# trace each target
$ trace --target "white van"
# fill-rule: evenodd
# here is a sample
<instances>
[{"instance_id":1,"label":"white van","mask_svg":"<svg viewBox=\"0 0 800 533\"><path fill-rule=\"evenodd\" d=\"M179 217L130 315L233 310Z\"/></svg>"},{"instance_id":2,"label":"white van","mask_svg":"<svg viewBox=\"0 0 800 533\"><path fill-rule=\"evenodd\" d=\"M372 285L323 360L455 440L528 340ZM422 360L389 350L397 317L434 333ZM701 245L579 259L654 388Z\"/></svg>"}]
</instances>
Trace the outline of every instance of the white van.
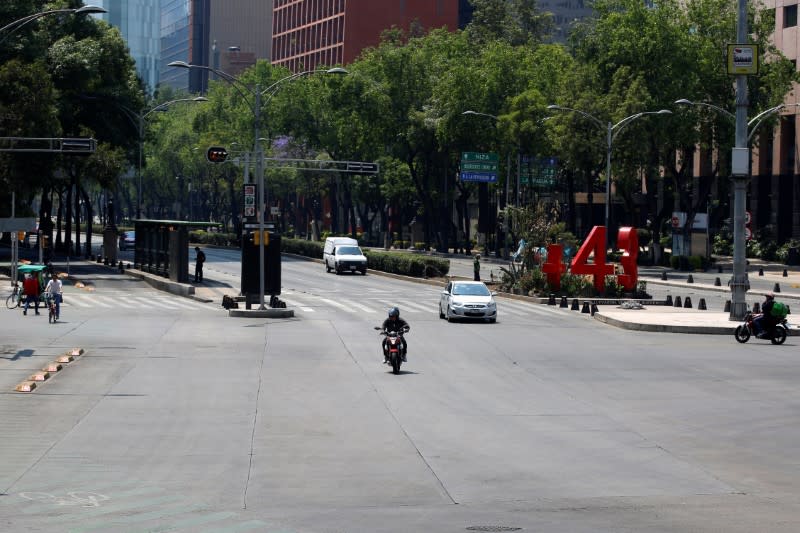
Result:
<instances>
[{"instance_id":1,"label":"white van","mask_svg":"<svg viewBox=\"0 0 800 533\"><path fill-rule=\"evenodd\" d=\"M348 237L328 237L325 242L323 253L323 259L327 273L333 270L338 274L345 272L352 272L359 271L362 275L366 275L367 265L367 259L363 254L356 240Z\"/></svg>"}]
</instances>

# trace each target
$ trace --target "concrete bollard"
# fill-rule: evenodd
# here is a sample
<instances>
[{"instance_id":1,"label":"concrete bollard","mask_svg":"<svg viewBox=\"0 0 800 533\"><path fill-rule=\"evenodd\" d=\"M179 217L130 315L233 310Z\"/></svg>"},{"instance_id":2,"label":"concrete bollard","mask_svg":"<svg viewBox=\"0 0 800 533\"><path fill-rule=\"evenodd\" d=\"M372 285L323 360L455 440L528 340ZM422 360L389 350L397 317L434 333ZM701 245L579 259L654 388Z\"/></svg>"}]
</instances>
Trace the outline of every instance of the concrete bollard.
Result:
<instances>
[{"instance_id":1,"label":"concrete bollard","mask_svg":"<svg viewBox=\"0 0 800 533\"><path fill-rule=\"evenodd\" d=\"M719 277L716 277L714 285L717 286L721 286L721 281Z\"/></svg>"},{"instance_id":2,"label":"concrete bollard","mask_svg":"<svg viewBox=\"0 0 800 533\"><path fill-rule=\"evenodd\" d=\"M763 268L760 267L758 273L759 276L764 276L764 272Z\"/></svg>"},{"instance_id":3,"label":"concrete bollard","mask_svg":"<svg viewBox=\"0 0 800 533\"><path fill-rule=\"evenodd\" d=\"M590 313L590 308L589 303L588 301L584 301L581 313L586 313L586 314Z\"/></svg>"},{"instance_id":4,"label":"concrete bollard","mask_svg":"<svg viewBox=\"0 0 800 533\"><path fill-rule=\"evenodd\" d=\"M687 283L694 283L693 277L692 274L689 274L687 279Z\"/></svg>"},{"instance_id":5,"label":"concrete bollard","mask_svg":"<svg viewBox=\"0 0 800 533\"><path fill-rule=\"evenodd\" d=\"M568 303L566 295L561 297L559 308L564 308L568 307Z\"/></svg>"},{"instance_id":6,"label":"concrete bollard","mask_svg":"<svg viewBox=\"0 0 800 533\"><path fill-rule=\"evenodd\" d=\"M779 283L775 283L774 287L773 292L777 293L781 292Z\"/></svg>"},{"instance_id":7,"label":"concrete bollard","mask_svg":"<svg viewBox=\"0 0 800 533\"><path fill-rule=\"evenodd\" d=\"M724 305L724 312L730 312L731 306L731 301L727 299Z\"/></svg>"},{"instance_id":8,"label":"concrete bollard","mask_svg":"<svg viewBox=\"0 0 800 533\"><path fill-rule=\"evenodd\" d=\"M596 303L593 302L591 305L591 316L594 316L595 313L598 312L598 308L596 304Z\"/></svg>"},{"instance_id":9,"label":"concrete bollard","mask_svg":"<svg viewBox=\"0 0 800 533\"><path fill-rule=\"evenodd\" d=\"M687 296L685 299L683 308L692 308L692 305L691 298Z\"/></svg>"},{"instance_id":10,"label":"concrete bollard","mask_svg":"<svg viewBox=\"0 0 800 533\"><path fill-rule=\"evenodd\" d=\"M788 273L787 269L783 269L782 277L788 277Z\"/></svg>"},{"instance_id":11,"label":"concrete bollard","mask_svg":"<svg viewBox=\"0 0 800 533\"><path fill-rule=\"evenodd\" d=\"M577 299L573 299L571 307L571 310L576 311L578 311L580 307Z\"/></svg>"},{"instance_id":12,"label":"concrete bollard","mask_svg":"<svg viewBox=\"0 0 800 533\"><path fill-rule=\"evenodd\" d=\"M548 301L548 305L556 305L555 296L553 293L550 293Z\"/></svg>"},{"instance_id":13,"label":"concrete bollard","mask_svg":"<svg viewBox=\"0 0 800 533\"><path fill-rule=\"evenodd\" d=\"M706 302L704 298L700 298L698 305L698 310L707 310L707 306Z\"/></svg>"},{"instance_id":14,"label":"concrete bollard","mask_svg":"<svg viewBox=\"0 0 800 533\"><path fill-rule=\"evenodd\" d=\"M665 305L670 306L674 305L673 304L673 300L671 295L669 293L666 298Z\"/></svg>"},{"instance_id":15,"label":"concrete bollard","mask_svg":"<svg viewBox=\"0 0 800 533\"><path fill-rule=\"evenodd\" d=\"M662 280L666 280L668 279L666 271L662 271L661 281Z\"/></svg>"},{"instance_id":16,"label":"concrete bollard","mask_svg":"<svg viewBox=\"0 0 800 533\"><path fill-rule=\"evenodd\" d=\"M674 301L674 307L678 307L678 308L682 307L682 301L680 296L676 296L675 300Z\"/></svg>"}]
</instances>

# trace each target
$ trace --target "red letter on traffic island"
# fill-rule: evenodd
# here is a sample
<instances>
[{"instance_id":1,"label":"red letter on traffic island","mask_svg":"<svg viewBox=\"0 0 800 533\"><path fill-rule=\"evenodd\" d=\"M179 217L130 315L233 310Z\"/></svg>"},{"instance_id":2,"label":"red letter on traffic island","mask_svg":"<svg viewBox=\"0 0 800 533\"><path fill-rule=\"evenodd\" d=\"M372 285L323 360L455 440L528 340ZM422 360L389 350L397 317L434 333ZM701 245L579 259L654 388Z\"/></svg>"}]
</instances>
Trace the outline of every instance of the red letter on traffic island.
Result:
<instances>
[{"instance_id":1,"label":"red letter on traffic island","mask_svg":"<svg viewBox=\"0 0 800 533\"><path fill-rule=\"evenodd\" d=\"M605 276L614 274L614 265L606 263L606 251L605 247L606 239L606 230L605 226L595 226L591 231L573 259L571 265L571 271L573 274L594 275L594 287L600 293L605 292ZM589 256L594 252L593 263L589 263Z\"/></svg>"},{"instance_id":2,"label":"red letter on traffic island","mask_svg":"<svg viewBox=\"0 0 800 533\"><path fill-rule=\"evenodd\" d=\"M562 262L563 252L563 247L559 244L550 244L547 248L547 261L542 265L541 270L547 274L548 283L551 289L555 291L560 290L560 280L561 276L566 270L566 265Z\"/></svg>"},{"instance_id":3,"label":"red letter on traffic island","mask_svg":"<svg viewBox=\"0 0 800 533\"><path fill-rule=\"evenodd\" d=\"M638 251L638 236L635 228L631 227L620 227L618 234L618 246L625 251L620 259L624 274L618 274L618 282L628 291L634 291L638 280L638 269L637 265Z\"/></svg>"}]
</instances>

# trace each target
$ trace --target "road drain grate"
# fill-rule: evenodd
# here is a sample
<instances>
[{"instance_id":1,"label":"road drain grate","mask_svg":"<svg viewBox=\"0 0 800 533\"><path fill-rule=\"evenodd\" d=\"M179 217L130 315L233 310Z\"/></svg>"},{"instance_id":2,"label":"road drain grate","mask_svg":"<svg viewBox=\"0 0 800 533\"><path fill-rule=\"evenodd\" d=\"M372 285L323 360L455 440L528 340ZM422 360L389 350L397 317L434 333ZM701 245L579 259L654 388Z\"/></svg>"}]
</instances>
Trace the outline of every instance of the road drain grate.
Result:
<instances>
[{"instance_id":1,"label":"road drain grate","mask_svg":"<svg viewBox=\"0 0 800 533\"><path fill-rule=\"evenodd\" d=\"M522 530L522 527L494 526L469 526L466 531L518 531Z\"/></svg>"}]
</instances>

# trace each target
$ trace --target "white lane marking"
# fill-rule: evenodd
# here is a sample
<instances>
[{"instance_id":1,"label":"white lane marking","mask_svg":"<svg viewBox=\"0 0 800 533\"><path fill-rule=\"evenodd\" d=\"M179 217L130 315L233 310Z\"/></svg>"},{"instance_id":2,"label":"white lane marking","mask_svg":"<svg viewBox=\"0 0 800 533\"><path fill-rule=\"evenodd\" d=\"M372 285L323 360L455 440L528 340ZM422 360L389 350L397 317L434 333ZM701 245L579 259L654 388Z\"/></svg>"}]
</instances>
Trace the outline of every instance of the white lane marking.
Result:
<instances>
[{"instance_id":1,"label":"white lane marking","mask_svg":"<svg viewBox=\"0 0 800 533\"><path fill-rule=\"evenodd\" d=\"M348 312L352 312L352 308L345 305L336 301L325 298L320 298L321 301L333 306L337 307L343 310Z\"/></svg>"}]
</instances>

